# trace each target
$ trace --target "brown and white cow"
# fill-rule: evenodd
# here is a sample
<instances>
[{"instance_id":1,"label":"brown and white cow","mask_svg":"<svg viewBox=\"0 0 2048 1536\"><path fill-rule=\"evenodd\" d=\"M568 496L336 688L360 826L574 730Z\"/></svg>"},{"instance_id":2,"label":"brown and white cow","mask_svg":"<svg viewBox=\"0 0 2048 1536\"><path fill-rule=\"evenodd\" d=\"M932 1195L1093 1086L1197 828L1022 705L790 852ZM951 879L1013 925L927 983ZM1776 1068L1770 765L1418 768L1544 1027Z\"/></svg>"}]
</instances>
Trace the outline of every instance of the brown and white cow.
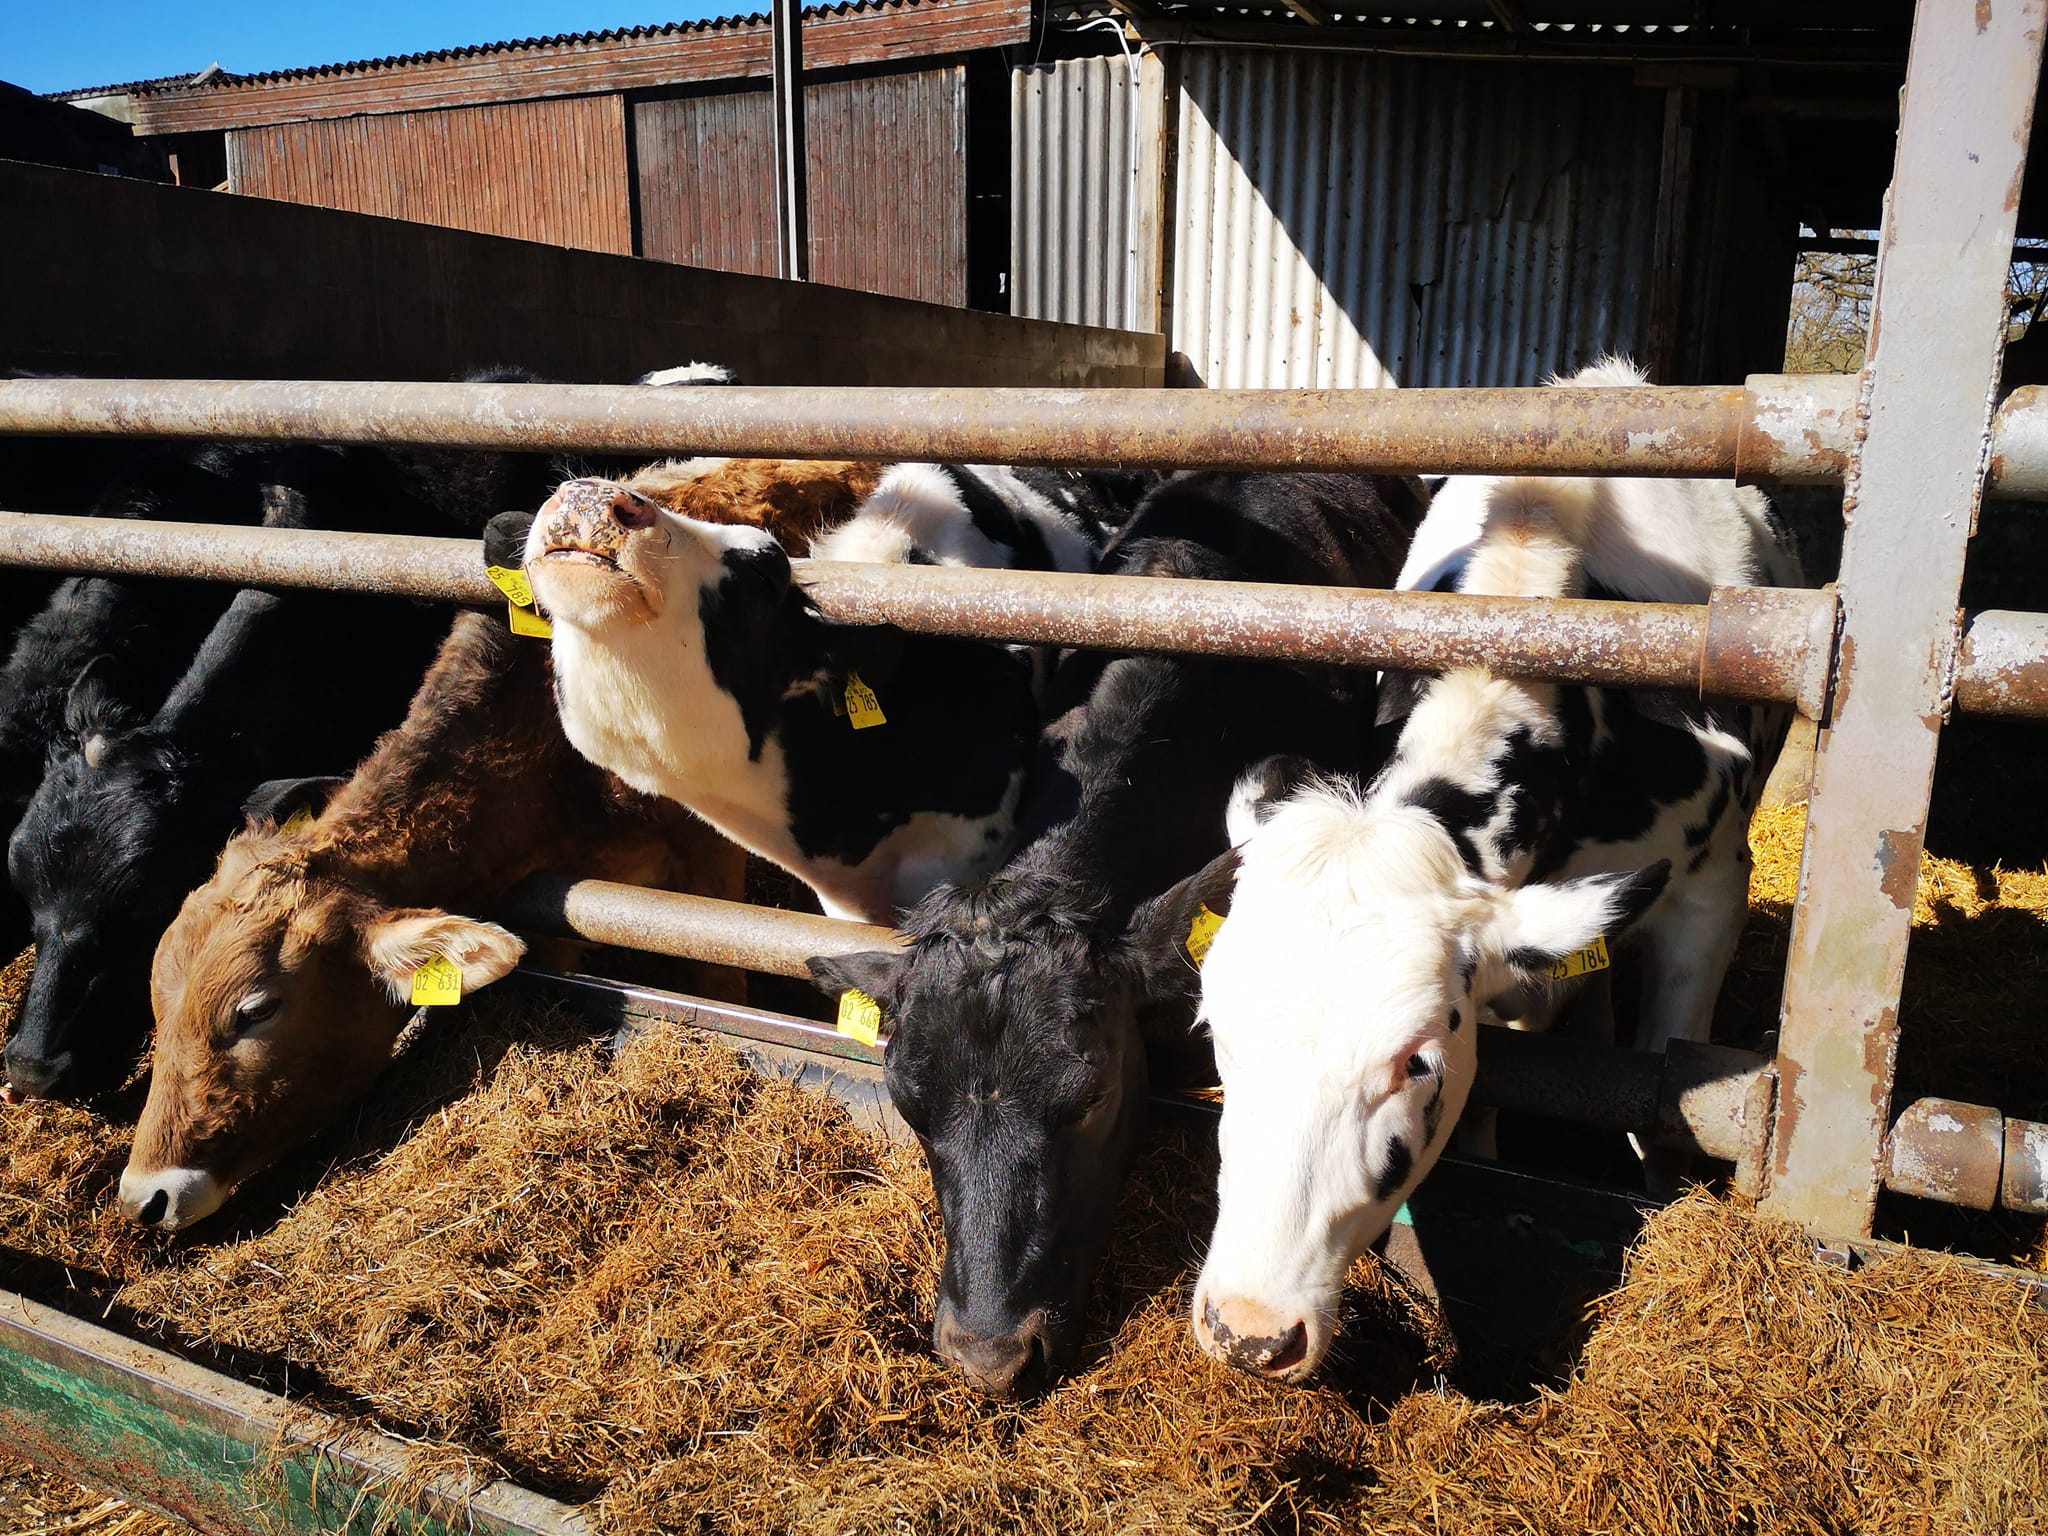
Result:
<instances>
[{"instance_id":1,"label":"brown and white cow","mask_svg":"<svg viewBox=\"0 0 2048 1536\"><path fill-rule=\"evenodd\" d=\"M522 877L544 869L738 899L744 853L676 805L631 790L572 750L555 715L548 646L512 636L500 619L468 614L458 620L402 724L339 789L326 780L252 801L248 828L229 842L211 881L190 895L157 949L151 984L157 1031L151 1086L119 1195L123 1212L145 1224L179 1229L217 1209L235 1185L329 1123L376 1079L410 1016L410 975L429 956L444 955L461 969L464 995L503 976L522 956L521 940L479 917ZM691 477L693 514L762 526L797 546L848 517L880 473L864 465L733 461L727 474ZM737 996L737 974L708 966L694 988L714 996ZM661 465L632 479L662 498L679 482ZM333 789L311 825L284 827L297 807Z\"/></svg>"}]
</instances>

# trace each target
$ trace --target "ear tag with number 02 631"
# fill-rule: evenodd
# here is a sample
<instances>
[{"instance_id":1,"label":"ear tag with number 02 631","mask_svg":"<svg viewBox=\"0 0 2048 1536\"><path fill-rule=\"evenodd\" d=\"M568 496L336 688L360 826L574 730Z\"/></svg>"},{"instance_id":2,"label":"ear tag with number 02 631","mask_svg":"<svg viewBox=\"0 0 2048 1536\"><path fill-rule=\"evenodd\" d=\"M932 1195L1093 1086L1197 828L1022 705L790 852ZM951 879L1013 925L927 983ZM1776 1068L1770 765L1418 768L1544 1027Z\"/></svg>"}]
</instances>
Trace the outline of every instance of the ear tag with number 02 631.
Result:
<instances>
[{"instance_id":1,"label":"ear tag with number 02 631","mask_svg":"<svg viewBox=\"0 0 2048 1536\"><path fill-rule=\"evenodd\" d=\"M435 956L416 969L412 976L411 1003L417 1007L450 1006L460 1002L462 995L462 976L459 968L445 956Z\"/></svg>"},{"instance_id":2,"label":"ear tag with number 02 631","mask_svg":"<svg viewBox=\"0 0 2048 1536\"><path fill-rule=\"evenodd\" d=\"M282 823L281 831L293 832L313 824L314 816L310 808L302 805L293 811L289 817Z\"/></svg>"},{"instance_id":3,"label":"ear tag with number 02 631","mask_svg":"<svg viewBox=\"0 0 2048 1536\"><path fill-rule=\"evenodd\" d=\"M881 1021L880 1005L871 996L858 989L849 989L841 994L836 1025L837 1032L870 1047L878 1045Z\"/></svg>"},{"instance_id":4,"label":"ear tag with number 02 631","mask_svg":"<svg viewBox=\"0 0 2048 1536\"><path fill-rule=\"evenodd\" d=\"M885 724L886 718L872 689L863 682L857 672L848 672L844 692L846 712L853 729L858 730Z\"/></svg>"},{"instance_id":5,"label":"ear tag with number 02 631","mask_svg":"<svg viewBox=\"0 0 2048 1536\"><path fill-rule=\"evenodd\" d=\"M1611 962L1604 936L1599 936L1589 945L1550 962L1547 967L1548 979L1553 982L1559 982L1610 967Z\"/></svg>"},{"instance_id":6,"label":"ear tag with number 02 631","mask_svg":"<svg viewBox=\"0 0 2048 1536\"><path fill-rule=\"evenodd\" d=\"M1225 919L1204 904L1198 910L1191 923L1185 945L1188 956L1199 970Z\"/></svg>"}]
</instances>

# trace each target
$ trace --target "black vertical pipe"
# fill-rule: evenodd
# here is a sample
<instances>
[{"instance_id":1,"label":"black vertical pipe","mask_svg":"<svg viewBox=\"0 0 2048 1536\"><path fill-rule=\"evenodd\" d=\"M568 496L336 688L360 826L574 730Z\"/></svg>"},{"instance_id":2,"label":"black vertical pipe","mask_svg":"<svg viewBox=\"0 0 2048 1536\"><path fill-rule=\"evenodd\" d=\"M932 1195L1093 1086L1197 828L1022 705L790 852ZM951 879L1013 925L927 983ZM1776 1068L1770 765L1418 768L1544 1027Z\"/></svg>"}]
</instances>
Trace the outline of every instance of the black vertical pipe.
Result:
<instances>
[{"instance_id":1,"label":"black vertical pipe","mask_svg":"<svg viewBox=\"0 0 2048 1536\"><path fill-rule=\"evenodd\" d=\"M772 68L774 107L779 269L783 278L809 280L809 256L806 155L801 32L801 0L772 0Z\"/></svg>"}]
</instances>

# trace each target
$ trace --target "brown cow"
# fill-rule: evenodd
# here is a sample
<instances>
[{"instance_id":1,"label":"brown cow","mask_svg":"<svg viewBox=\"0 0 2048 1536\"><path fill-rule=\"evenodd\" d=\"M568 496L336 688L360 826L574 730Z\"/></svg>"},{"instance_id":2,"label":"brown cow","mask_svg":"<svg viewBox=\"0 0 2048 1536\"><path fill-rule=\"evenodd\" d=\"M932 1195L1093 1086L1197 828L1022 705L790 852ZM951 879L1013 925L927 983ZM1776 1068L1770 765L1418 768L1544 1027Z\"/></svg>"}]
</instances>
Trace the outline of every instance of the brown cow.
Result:
<instances>
[{"instance_id":1,"label":"brown cow","mask_svg":"<svg viewBox=\"0 0 2048 1536\"><path fill-rule=\"evenodd\" d=\"M151 1086L119 1193L122 1212L146 1225L180 1229L217 1209L235 1185L335 1118L382 1070L409 1016L412 972L438 954L460 968L465 995L507 974L524 952L520 939L476 917L525 875L544 869L738 899L745 855L678 806L633 791L577 754L564 737L553 704L548 646L512 637L501 620L470 614L459 618L406 717L309 824L289 828L289 801L252 806L249 828L228 843L212 880L189 896L158 947L151 981L157 1033ZM794 548L849 516L879 473L866 465L703 461L646 470L625 483L701 519L761 525ZM707 967L698 990L732 996L734 973Z\"/></svg>"}]
</instances>

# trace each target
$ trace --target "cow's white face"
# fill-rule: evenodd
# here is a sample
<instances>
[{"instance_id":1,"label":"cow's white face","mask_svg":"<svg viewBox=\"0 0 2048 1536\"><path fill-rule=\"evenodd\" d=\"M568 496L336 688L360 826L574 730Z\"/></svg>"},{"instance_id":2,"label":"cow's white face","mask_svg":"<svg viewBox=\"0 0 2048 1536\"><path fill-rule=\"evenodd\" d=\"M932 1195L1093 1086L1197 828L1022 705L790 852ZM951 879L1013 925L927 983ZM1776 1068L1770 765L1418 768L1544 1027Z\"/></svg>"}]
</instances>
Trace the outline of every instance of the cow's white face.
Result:
<instances>
[{"instance_id":1,"label":"cow's white face","mask_svg":"<svg viewBox=\"0 0 2048 1536\"><path fill-rule=\"evenodd\" d=\"M772 537L757 529L704 523L678 516L636 492L604 479L566 481L540 510L527 537L526 568L541 603L551 617L588 631L601 631L624 619L669 628L696 625L699 591L721 583L727 551L775 547Z\"/></svg>"},{"instance_id":2,"label":"cow's white face","mask_svg":"<svg viewBox=\"0 0 2048 1536\"><path fill-rule=\"evenodd\" d=\"M1193 1299L1193 1328L1203 1350L1226 1364L1278 1381L1297 1382L1314 1371L1330 1348L1345 1271L1378 1238L1438 1157L1467 1099L1476 1067L1477 1004L1526 976L1525 968L1588 944L1618 911L1629 876L1507 890L1470 874L1442 826L1417 806L1367 804L1350 790L1313 784L1276 805L1239 845L1241 862L1228 916L1202 966L1202 1014L1213 1036L1224 1091L1218 1223Z\"/></svg>"}]
</instances>

